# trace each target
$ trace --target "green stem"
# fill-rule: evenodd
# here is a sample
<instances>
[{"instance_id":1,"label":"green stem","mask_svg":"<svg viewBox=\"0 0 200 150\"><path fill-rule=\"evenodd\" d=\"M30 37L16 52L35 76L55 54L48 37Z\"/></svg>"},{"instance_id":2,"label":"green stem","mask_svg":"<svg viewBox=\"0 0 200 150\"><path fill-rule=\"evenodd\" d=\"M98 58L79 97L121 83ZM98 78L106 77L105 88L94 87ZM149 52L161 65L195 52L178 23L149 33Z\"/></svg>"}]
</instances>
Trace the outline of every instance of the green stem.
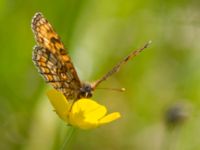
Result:
<instances>
[{"instance_id":1,"label":"green stem","mask_svg":"<svg viewBox=\"0 0 200 150\"><path fill-rule=\"evenodd\" d=\"M65 139L60 150L65 150L69 145L75 131L75 128L71 126L67 132L66 138Z\"/></svg>"}]
</instances>

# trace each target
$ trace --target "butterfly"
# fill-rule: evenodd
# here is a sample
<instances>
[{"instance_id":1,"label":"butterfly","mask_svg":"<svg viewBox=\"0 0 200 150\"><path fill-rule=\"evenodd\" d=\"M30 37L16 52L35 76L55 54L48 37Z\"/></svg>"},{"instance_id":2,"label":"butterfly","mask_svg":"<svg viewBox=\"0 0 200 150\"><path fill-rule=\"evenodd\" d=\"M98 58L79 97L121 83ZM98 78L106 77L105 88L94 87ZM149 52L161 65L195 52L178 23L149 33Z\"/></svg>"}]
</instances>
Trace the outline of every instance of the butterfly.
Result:
<instances>
[{"instance_id":1,"label":"butterfly","mask_svg":"<svg viewBox=\"0 0 200 150\"><path fill-rule=\"evenodd\" d=\"M33 33L35 34L36 45L33 49L32 59L39 72L45 80L45 81L51 85L57 90L64 94L67 99L75 101L81 98L88 98L92 97L93 92L100 83L105 80L116 72L118 72L121 66L129 60L137 55L146 48L147 48L150 42L146 43L143 47L132 52L117 64L109 71L103 76L99 79L91 83L82 82L79 78L74 66L68 53L68 52L57 33L55 31L52 26L43 15L38 11L34 16L31 24Z\"/></svg>"}]
</instances>

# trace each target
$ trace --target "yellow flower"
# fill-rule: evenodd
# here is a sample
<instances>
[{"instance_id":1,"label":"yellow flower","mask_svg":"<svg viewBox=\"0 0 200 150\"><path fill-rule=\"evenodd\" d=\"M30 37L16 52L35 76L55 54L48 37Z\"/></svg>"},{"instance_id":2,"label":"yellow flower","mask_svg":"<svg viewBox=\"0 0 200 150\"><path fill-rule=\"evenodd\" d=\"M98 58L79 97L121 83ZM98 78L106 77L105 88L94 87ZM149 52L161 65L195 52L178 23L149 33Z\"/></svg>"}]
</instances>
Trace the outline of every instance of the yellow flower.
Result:
<instances>
[{"instance_id":1,"label":"yellow flower","mask_svg":"<svg viewBox=\"0 0 200 150\"><path fill-rule=\"evenodd\" d=\"M55 90L49 90L47 94L50 101L59 117L66 122L74 126L78 127L82 129L89 129L97 127L101 125L106 124L120 118L120 113L116 112L106 115L107 111L106 107L101 105L94 101L93 100L84 98L80 99L73 103L68 101L63 94Z\"/></svg>"}]
</instances>

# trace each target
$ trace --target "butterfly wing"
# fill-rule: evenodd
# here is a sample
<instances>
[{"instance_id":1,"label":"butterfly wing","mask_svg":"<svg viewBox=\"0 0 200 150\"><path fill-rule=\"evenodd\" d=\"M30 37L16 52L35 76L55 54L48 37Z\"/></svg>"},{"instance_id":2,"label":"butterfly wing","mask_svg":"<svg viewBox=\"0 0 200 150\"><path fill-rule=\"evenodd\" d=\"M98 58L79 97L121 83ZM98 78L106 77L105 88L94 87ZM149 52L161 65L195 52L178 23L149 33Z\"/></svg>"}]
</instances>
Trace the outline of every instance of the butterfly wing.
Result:
<instances>
[{"instance_id":1,"label":"butterfly wing","mask_svg":"<svg viewBox=\"0 0 200 150\"><path fill-rule=\"evenodd\" d=\"M41 74L47 82L51 84L53 87L61 92L65 95L67 99L72 100L76 100L78 97L80 91L81 83L78 77L77 73L65 48L59 37L53 29L49 22L43 17L41 13L36 13L32 21L32 28L37 44L34 48L33 55L33 61L36 66Z\"/></svg>"}]
</instances>

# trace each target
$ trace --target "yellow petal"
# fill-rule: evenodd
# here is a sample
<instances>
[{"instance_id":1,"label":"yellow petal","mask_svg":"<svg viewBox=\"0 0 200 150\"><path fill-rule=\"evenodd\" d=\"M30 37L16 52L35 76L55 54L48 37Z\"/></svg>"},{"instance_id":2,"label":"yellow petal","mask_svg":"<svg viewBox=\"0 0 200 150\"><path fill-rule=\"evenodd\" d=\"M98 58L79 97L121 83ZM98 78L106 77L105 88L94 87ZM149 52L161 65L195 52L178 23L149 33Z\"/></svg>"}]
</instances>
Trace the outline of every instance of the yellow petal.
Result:
<instances>
[{"instance_id":1,"label":"yellow petal","mask_svg":"<svg viewBox=\"0 0 200 150\"><path fill-rule=\"evenodd\" d=\"M63 94L53 89L53 90L48 91L47 94L48 97L55 110L59 117L65 121L68 121L68 113L71 105L70 104L67 100Z\"/></svg>"},{"instance_id":2,"label":"yellow petal","mask_svg":"<svg viewBox=\"0 0 200 150\"><path fill-rule=\"evenodd\" d=\"M84 111L84 116L88 116L86 117L92 119L94 118L95 120L98 119L102 118L107 112L106 108L102 105L101 105L94 101L89 99L82 99L78 100L78 101L74 103L72 113L78 111Z\"/></svg>"},{"instance_id":3,"label":"yellow petal","mask_svg":"<svg viewBox=\"0 0 200 150\"><path fill-rule=\"evenodd\" d=\"M80 99L73 104L72 109L70 113L70 123L79 127L79 128L86 129L93 128L97 126L98 126L98 120L103 117L106 113L107 111L105 107L92 100L88 99Z\"/></svg>"},{"instance_id":4,"label":"yellow petal","mask_svg":"<svg viewBox=\"0 0 200 150\"><path fill-rule=\"evenodd\" d=\"M105 124L106 124L115 120L121 117L120 113L119 112L115 112L113 113L112 113L108 115L107 115L100 120L99 119L99 124L102 124L100 125Z\"/></svg>"}]
</instances>

